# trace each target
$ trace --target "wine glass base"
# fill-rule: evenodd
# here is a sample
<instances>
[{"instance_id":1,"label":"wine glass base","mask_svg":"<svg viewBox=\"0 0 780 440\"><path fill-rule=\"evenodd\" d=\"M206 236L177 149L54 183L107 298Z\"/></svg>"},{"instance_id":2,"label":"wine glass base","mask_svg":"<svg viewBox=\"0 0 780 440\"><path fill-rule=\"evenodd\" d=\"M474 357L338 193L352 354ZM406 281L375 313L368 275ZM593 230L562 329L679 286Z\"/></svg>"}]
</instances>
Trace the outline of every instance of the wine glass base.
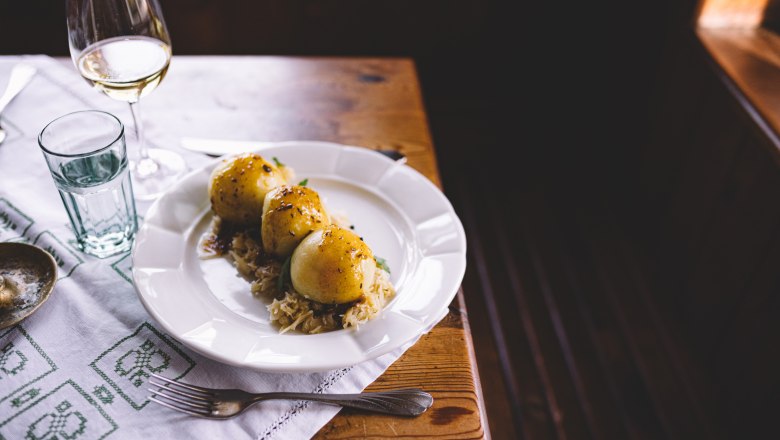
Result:
<instances>
[{"instance_id":1,"label":"wine glass base","mask_svg":"<svg viewBox=\"0 0 780 440\"><path fill-rule=\"evenodd\" d=\"M183 158L178 154L172 151L156 148L148 148L148 159L138 159L130 161L130 171L132 179L133 189L134 195L137 200L150 200L154 199L172 186L182 175L186 169L186 164Z\"/></svg>"}]
</instances>

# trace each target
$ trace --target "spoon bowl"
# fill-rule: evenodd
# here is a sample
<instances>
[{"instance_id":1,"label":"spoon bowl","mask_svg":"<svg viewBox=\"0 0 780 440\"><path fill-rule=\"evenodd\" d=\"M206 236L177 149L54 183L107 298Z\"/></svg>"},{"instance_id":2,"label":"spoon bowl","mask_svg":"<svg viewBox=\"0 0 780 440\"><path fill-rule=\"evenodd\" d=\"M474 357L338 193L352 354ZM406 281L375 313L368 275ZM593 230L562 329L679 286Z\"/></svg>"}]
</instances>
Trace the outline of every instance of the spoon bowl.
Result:
<instances>
[{"instance_id":1,"label":"spoon bowl","mask_svg":"<svg viewBox=\"0 0 780 440\"><path fill-rule=\"evenodd\" d=\"M0 246L0 329L15 325L33 313L49 298L57 279L57 264L52 255L37 246L22 243L2 242Z\"/></svg>"}]
</instances>

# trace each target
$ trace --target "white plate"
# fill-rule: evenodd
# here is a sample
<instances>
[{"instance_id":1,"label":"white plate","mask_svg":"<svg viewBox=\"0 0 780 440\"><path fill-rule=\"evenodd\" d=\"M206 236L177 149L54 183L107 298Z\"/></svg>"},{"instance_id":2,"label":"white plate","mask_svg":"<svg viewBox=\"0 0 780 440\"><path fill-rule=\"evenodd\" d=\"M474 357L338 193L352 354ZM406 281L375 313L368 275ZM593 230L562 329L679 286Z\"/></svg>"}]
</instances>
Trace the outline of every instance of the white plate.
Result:
<instances>
[{"instance_id":1,"label":"white plate","mask_svg":"<svg viewBox=\"0 0 780 440\"><path fill-rule=\"evenodd\" d=\"M321 371L345 367L380 356L402 346L435 324L454 297L464 275L466 262L466 240L462 225L446 197L425 177L413 169L366 149L322 142L294 141L274 144L257 152L268 159L275 157L293 168L299 180L309 178L308 185L319 192L327 209L343 212L376 255L386 259L398 294L379 315L358 329L338 330L317 335L281 334L270 323L265 301L252 296L247 283L226 259L200 260L196 254L198 239L208 226L211 216L207 188L211 170L221 159L189 174L153 203L137 235L133 250L133 276L138 295L149 313L174 337L197 352L223 363L265 371Z\"/></svg>"}]
</instances>

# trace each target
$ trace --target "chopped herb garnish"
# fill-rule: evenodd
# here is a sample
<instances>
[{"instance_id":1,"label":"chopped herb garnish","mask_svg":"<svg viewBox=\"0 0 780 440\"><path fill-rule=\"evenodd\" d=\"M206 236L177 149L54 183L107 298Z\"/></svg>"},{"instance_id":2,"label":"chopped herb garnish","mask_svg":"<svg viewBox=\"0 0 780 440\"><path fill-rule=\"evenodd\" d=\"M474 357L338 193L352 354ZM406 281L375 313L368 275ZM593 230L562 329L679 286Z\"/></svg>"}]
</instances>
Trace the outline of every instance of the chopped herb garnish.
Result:
<instances>
[{"instance_id":1,"label":"chopped herb garnish","mask_svg":"<svg viewBox=\"0 0 780 440\"><path fill-rule=\"evenodd\" d=\"M291 256L284 261L279 276L277 280L277 290L281 293L285 291L285 285L290 281L291 277L290 268L291 260Z\"/></svg>"},{"instance_id":2,"label":"chopped herb garnish","mask_svg":"<svg viewBox=\"0 0 780 440\"><path fill-rule=\"evenodd\" d=\"M298 183L299 186L307 186L308 182L309 179L307 178Z\"/></svg>"},{"instance_id":3,"label":"chopped herb garnish","mask_svg":"<svg viewBox=\"0 0 780 440\"><path fill-rule=\"evenodd\" d=\"M277 167L285 167L285 165L279 161L277 157L272 157L272 159L274 163Z\"/></svg>"},{"instance_id":4,"label":"chopped herb garnish","mask_svg":"<svg viewBox=\"0 0 780 440\"><path fill-rule=\"evenodd\" d=\"M377 267L385 271L389 274L392 272L386 262L386 260L380 257L374 257Z\"/></svg>"}]
</instances>

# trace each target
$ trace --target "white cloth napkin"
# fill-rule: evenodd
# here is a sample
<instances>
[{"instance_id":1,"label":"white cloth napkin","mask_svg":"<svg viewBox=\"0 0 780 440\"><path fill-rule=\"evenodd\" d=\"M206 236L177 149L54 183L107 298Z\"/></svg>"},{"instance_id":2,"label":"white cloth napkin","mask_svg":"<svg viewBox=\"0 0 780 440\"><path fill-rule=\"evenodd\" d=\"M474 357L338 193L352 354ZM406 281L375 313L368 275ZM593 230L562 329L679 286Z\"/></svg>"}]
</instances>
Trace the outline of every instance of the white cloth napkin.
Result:
<instances>
[{"instance_id":1,"label":"white cloth napkin","mask_svg":"<svg viewBox=\"0 0 780 440\"><path fill-rule=\"evenodd\" d=\"M2 114L2 124L10 133L0 148L0 241L24 241L40 246L54 255L59 265L59 279L51 298L37 312L15 327L0 330L0 439L38 438L113 439L164 438L242 439L301 439L311 437L339 411L339 407L307 402L281 401L265 402L230 421L210 421L183 415L149 401L146 380L150 371L209 387L225 387L259 391L290 391L352 393L363 390L416 341L380 358L343 369L313 374L275 374L230 367L200 356L160 330L160 326L148 315L135 294L130 275L130 257L126 254L100 260L77 251L66 214L36 141L38 133L52 119L77 109L96 108L114 113L129 127L133 126L127 104L111 100L92 90L71 67L46 56L0 57L0 87L4 86L13 63L23 59L38 67L38 74ZM165 129L151 125L148 134L154 141L177 145L170 133L186 133L196 107L179 107L174 99L154 105L180 114L174 118L169 115ZM180 150L192 168L210 160L206 157ZM138 203L140 216L149 207Z\"/></svg>"}]
</instances>

